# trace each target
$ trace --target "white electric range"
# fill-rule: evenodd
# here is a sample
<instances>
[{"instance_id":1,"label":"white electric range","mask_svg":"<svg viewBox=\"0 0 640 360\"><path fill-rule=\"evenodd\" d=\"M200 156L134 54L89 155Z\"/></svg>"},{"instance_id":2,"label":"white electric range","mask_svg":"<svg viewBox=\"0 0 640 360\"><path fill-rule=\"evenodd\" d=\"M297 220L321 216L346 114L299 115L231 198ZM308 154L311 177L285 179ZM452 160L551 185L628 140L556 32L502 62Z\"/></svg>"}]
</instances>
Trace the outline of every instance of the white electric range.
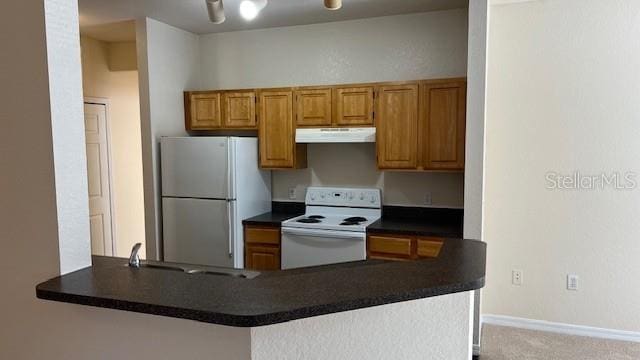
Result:
<instances>
[{"instance_id":1,"label":"white electric range","mask_svg":"<svg viewBox=\"0 0 640 360\"><path fill-rule=\"evenodd\" d=\"M366 227L381 217L381 193L378 189L333 188L325 187L308 187L305 202L305 214L282 222L281 255L281 269L288 269L361 260L366 260Z\"/></svg>"}]
</instances>

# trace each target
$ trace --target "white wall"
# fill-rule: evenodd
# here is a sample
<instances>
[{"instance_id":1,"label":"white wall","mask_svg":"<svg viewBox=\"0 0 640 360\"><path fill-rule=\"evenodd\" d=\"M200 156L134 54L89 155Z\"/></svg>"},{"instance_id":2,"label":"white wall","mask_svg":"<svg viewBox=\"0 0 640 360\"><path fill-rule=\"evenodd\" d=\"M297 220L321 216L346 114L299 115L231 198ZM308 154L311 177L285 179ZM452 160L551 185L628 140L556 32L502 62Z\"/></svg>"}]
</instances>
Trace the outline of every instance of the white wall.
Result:
<instances>
[{"instance_id":1,"label":"white wall","mask_svg":"<svg viewBox=\"0 0 640 360\"><path fill-rule=\"evenodd\" d=\"M160 203L159 140L161 136L185 136L183 91L196 88L199 80L199 49L198 36L152 19L147 18L136 21L137 33L138 59L140 82L143 169L144 178L147 257L158 258L160 251L156 245L161 223L160 207L155 205Z\"/></svg>"},{"instance_id":2,"label":"white wall","mask_svg":"<svg viewBox=\"0 0 640 360\"><path fill-rule=\"evenodd\" d=\"M1 242L0 263L2 294L0 298L0 358L19 360L44 359L59 360L112 359L248 359L250 355L249 331L182 320L38 300L35 296L35 286L40 282L89 263L88 199L86 186L80 183L86 180L79 39L78 28L77 0L46 0L47 23L45 29L43 1L17 1L4 2L0 18L0 88L0 235Z\"/></svg>"},{"instance_id":3,"label":"white wall","mask_svg":"<svg viewBox=\"0 0 640 360\"><path fill-rule=\"evenodd\" d=\"M483 214L484 160L484 141L486 109L486 89L487 59L488 51L487 47L489 18L489 0L471 0L469 4L469 24L467 86L467 103L464 190L464 218L463 235L465 239L483 240L482 233ZM474 295L474 353L478 354L481 342L480 335L481 330L480 317L481 290L475 290Z\"/></svg>"},{"instance_id":4,"label":"white wall","mask_svg":"<svg viewBox=\"0 0 640 360\"><path fill-rule=\"evenodd\" d=\"M640 228L638 220L640 209L640 190L550 190L546 188L545 175L549 170L571 175L576 169L586 174L634 171L640 174L640 102L638 98L640 91L640 2L633 0L567 0L563 1L536 1L491 7L486 137L484 238L488 245L487 285L483 292L483 313L496 314L640 332L640 288L637 284L640 277ZM580 275L579 291L565 291L567 272ZM524 271L523 286L511 286L511 271L514 267Z\"/></svg>"},{"instance_id":5,"label":"white wall","mask_svg":"<svg viewBox=\"0 0 640 360\"><path fill-rule=\"evenodd\" d=\"M90 244L85 243L89 235L89 213L87 195L88 189L86 171L85 138L83 108L83 101L75 96L82 92L82 83L78 28L68 29L68 19L78 18L77 7L64 0L48 0L44 2L46 34L47 61L49 74L48 81L50 117L54 161L56 206L58 221L58 237L60 252L60 271L64 274L90 265ZM85 174L80 177L72 176L73 171ZM12 71L8 67L7 72Z\"/></svg>"},{"instance_id":6,"label":"white wall","mask_svg":"<svg viewBox=\"0 0 640 360\"><path fill-rule=\"evenodd\" d=\"M83 92L85 97L101 97L109 99L109 121L112 182L114 213L116 249L116 256L127 257L133 245L138 242L144 243L140 254L145 255L144 203L142 167L138 70L120 71L111 71L110 62L131 64L131 57L136 60L135 43L107 43L82 35L81 40L83 79Z\"/></svg>"},{"instance_id":7,"label":"white wall","mask_svg":"<svg viewBox=\"0 0 640 360\"><path fill-rule=\"evenodd\" d=\"M422 359L439 360L456 360L471 359L471 332L472 292L462 292L453 294L344 312L251 329L251 344L252 360L291 360L360 359L383 360L393 359L414 360Z\"/></svg>"},{"instance_id":8,"label":"white wall","mask_svg":"<svg viewBox=\"0 0 640 360\"><path fill-rule=\"evenodd\" d=\"M467 9L455 10L309 25L204 35L200 37L201 58L200 89L267 87L332 84L466 76L467 54ZM463 207L463 175L459 173L440 174L379 172L376 167L374 146L358 144L344 145L309 145L308 169L293 171L277 171L273 173L273 200L288 200L288 188L297 187L297 201L304 201L304 189L308 186L378 186L384 189L385 204L424 205L425 192L431 192L434 206Z\"/></svg>"}]
</instances>

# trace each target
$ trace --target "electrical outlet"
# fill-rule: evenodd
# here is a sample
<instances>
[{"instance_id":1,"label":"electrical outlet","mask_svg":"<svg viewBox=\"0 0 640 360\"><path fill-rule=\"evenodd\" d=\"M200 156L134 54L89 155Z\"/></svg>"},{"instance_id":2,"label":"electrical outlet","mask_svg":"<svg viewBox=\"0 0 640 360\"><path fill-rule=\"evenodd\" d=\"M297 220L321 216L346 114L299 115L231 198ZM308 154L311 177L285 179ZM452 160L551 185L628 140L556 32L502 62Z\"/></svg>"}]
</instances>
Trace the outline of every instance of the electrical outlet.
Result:
<instances>
[{"instance_id":1,"label":"electrical outlet","mask_svg":"<svg viewBox=\"0 0 640 360\"><path fill-rule=\"evenodd\" d=\"M512 284L518 286L522 285L523 281L523 274L522 270L513 269L512 272Z\"/></svg>"},{"instance_id":2,"label":"electrical outlet","mask_svg":"<svg viewBox=\"0 0 640 360\"><path fill-rule=\"evenodd\" d=\"M294 187L291 188L290 187L288 191L289 195L289 199L294 200L298 199L297 198L296 193L296 188Z\"/></svg>"},{"instance_id":3,"label":"electrical outlet","mask_svg":"<svg viewBox=\"0 0 640 360\"><path fill-rule=\"evenodd\" d=\"M424 198L424 204L427 205L432 205L432 196L431 192L426 192Z\"/></svg>"},{"instance_id":4,"label":"electrical outlet","mask_svg":"<svg viewBox=\"0 0 640 360\"><path fill-rule=\"evenodd\" d=\"M567 290L577 291L578 289L578 284L579 278L577 275L573 274L568 274L567 277Z\"/></svg>"}]
</instances>

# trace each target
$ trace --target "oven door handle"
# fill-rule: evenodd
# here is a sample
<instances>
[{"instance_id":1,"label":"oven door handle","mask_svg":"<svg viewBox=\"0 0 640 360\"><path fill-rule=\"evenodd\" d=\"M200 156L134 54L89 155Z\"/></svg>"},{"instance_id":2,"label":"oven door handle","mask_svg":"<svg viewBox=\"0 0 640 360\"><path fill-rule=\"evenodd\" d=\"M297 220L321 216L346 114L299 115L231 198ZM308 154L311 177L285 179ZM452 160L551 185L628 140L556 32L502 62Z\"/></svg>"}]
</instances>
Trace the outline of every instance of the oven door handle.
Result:
<instances>
[{"instance_id":1,"label":"oven door handle","mask_svg":"<svg viewBox=\"0 0 640 360\"><path fill-rule=\"evenodd\" d=\"M282 233L301 236L317 237L337 239L341 239L356 240L364 241L366 237L365 233L361 232L344 231L326 230L309 229L289 228L284 227L281 229Z\"/></svg>"}]
</instances>

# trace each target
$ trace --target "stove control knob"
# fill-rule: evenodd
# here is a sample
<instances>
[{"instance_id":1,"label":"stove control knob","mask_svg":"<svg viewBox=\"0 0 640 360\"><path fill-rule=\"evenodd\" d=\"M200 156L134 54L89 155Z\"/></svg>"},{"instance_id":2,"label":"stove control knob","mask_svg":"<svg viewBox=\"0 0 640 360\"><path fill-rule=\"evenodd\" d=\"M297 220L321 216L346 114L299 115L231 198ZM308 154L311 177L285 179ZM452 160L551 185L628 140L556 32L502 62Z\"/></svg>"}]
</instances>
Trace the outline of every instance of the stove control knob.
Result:
<instances>
[{"instance_id":1,"label":"stove control knob","mask_svg":"<svg viewBox=\"0 0 640 360\"><path fill-rule=\"evenodd\" d=\"M320 196L322 199L325 199L325 195L326 197L325 193L321 193Z\"/></svg>"},{"instance_id":2,"label":"stove control knob","mask_svg":"<svg viewBox=\"0 0 640 360\"><path fill-rule=\"evenodd\" d=\"M360 196L359 197L361 201L364 200L365 196L364 193L360 193Z\"/></svg>"},{"instance_id":3,"label":"stove control knob","mask_svg":"<svg viewBox=\"0 0 640 360\"><path fill-rule=\"evenodd\" d=\"M310 194L310 199L313 201L317 200L316 199L316 195L313 193Z\"/></svg>"},{"instance_id":4,"label":"stove control knob","mask_svg":"<svg viewBox=\"0 0 640 360\"><path fill-rule=\"evenodd\" d=\"M376 197L375 195L371 195L370 199L370 203L372 203L372 204L376 202Z\"/></svg>"},{"instance_id":5,"label":"stove control knob","mask_svg":"<svg viewBox=\"0 0 640 360\"><path fill-rule=\"evenodd\" d=\"M349 200L353 200L354 198L354 193L352 192L348 192L347 196Z\"/></svg>"}]
</instances>

